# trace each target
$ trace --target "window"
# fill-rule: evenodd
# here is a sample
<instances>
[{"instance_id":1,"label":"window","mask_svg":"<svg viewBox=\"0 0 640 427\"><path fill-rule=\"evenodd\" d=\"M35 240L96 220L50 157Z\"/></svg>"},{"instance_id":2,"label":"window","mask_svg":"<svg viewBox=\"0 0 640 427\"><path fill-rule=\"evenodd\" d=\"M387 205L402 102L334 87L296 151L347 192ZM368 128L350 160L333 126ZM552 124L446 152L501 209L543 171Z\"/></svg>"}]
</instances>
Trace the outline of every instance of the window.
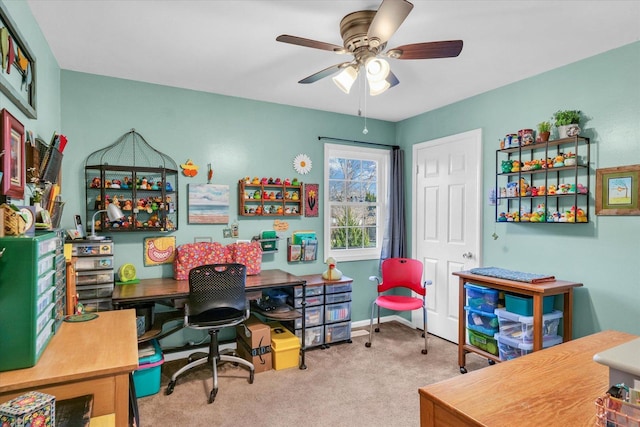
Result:
<instances>
[{"instance_id":1,"label":"window","mask_svg":"<svg viewBox=\"0 0 640 427\"><path fill-rule=\"evenodd\" d=\"M325 169L324 216L325 222L324 237L325 259L330 256L339 261L350 261L372 259L378 259L381 251L387 208L387 187L389 164L389 152L384 150L329 144L325 144Z\"/></svg>"}]
</instances>

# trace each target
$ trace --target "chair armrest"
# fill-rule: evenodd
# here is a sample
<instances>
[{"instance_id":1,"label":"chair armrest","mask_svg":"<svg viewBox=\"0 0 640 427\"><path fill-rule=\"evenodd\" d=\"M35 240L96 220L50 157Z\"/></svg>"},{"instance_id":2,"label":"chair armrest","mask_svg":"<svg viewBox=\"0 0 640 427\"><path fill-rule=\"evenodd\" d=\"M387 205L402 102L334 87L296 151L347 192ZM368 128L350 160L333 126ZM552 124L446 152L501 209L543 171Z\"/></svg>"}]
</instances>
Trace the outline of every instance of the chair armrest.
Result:
<instances>
[{"instance_id":1,"label":"chair armrest","mask_svg":"<svg viewBox=\"0 0 640 427\"><path fill-rule=\"evenodd\" d=\"M372 276L374 275L370 276L369 275L369 280L371 281L375 281L378 286L380 283L380 279L376 276Z\"/></svg>"}]
</instances>

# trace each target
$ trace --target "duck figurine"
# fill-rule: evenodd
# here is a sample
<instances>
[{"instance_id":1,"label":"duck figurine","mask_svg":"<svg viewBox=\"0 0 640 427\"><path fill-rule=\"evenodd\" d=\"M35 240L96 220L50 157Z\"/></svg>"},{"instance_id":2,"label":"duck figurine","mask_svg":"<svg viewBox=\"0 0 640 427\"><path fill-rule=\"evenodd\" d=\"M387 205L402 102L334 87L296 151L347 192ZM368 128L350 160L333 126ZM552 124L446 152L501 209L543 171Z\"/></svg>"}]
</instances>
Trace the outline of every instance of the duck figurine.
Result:
<instances>
[{"instance_id":1,"label":"duck figurine","mask_svg":"<svg viewBox=\"0 0 640 427\"><path fill-rule=\"evenodd\" d=\"M325 262L328 266L327 270L321 274L324 280L338 280L342 278L342 272L336 268L337 262L333 257L328 257Z\"/></svg>"}]
</instances>

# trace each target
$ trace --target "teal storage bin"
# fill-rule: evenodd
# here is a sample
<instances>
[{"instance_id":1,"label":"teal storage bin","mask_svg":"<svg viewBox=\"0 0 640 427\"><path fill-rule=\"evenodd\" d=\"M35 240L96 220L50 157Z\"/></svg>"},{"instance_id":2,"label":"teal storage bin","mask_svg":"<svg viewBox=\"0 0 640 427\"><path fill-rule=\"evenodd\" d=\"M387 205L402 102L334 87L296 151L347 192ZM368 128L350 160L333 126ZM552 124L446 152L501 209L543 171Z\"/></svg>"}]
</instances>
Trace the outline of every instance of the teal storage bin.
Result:
<instances>
[{"instance_id":1,"label":"teal storage bin","mask_svg":"<svg viewBox=\"0 0 640 427\"><path fill-rule=\"evenodd\" d=\"M533 297L505 294L505 302L506 310L512 313L516 313L525 316L533 316ZM548 296L543 298L543 314L551 313L554 309L554 303L555 301L554 296Z\"/></svg>"},{"instance_id":2,"label":"teal storage bin","mask_svg":"<svg viewBox=\"0 0 640 427\"><path fill-rule=\"evenodd\" d=\"M151 340L154 350L154 354L147 356L139 357L139 368L133 373L134 384L137 398L148 396L158 393L160 389L161 377L161 366L164 362L162 351L157 340Z\"/></svg>"}]
</instances>

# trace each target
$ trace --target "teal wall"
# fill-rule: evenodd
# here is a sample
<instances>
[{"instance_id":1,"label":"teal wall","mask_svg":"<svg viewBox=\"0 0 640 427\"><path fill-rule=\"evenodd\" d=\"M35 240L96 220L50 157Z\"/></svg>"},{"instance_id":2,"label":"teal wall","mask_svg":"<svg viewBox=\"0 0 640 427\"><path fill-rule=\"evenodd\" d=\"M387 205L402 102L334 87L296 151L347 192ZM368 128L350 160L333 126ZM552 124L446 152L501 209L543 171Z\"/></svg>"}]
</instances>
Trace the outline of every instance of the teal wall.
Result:
<instances>
[{"instance_id":1,"label":"teal wall","mask_svg":"<svg viewBox=\"0 0 640 427\"><path fill-rule=\"evenodd\" d=\"M411 164L412 145L449 135L479 128L483 131L483 161L482 266L495 266L522 271L550 273L561 279L582 282L585 286L576 290L574 304L574 337L582 336L605 329L616 329L640 335L640 290L638 282L640 275L640 216L595 216L595 169L640 164L640 41L591 58L488 92L398 123L397 140L407 153L407 164ZM494 222L494 207L488 205L488 191L495 186L495 154L500 137L523 128L535 128L537 123L551 118L552 113L560 109L579 109L590 118L582 126L584 135L591 139L590 223L586 224L519 224ZM495 231L500 237L495 241L490 235ZM410 170L406 171L407 182L411 182Z\"/></svg>"},{"instance_id":2,"label":"teal wall","mask_svg":"<svg viewBox=\"0 0 640 427\"><path fill-rule=\"evenodd\" d=\"M179 177L179 229L175 233L177 244L192 243L195 237L210 237L223 243L231 243L233 239L223 239L225 225L195 225L187 223L187 184L206 183L206 163L212 163L214 174L212 184L230 185L230 220L239 222L241 239L247 239L273 227L274 218L237 217L238 180L245 176L298 178L304 182L323 184L323 142L318 140L318 135L363 140L363 118L298 108L163 86L62 70L62 126L69 141L64 160L63 194L66 202L63 226L71 226L74 213L80 213L86 223L84 201L84 162L89 154L114 142L133 127L155 148L170 156L179 164L191 159L200 166L200 173L195 178ZM141 241L154 233L113 234L116 249L115 267L129 261L135 264L140 278L172 276L172 265L144 267ZM354 298L353 319L360 320L369 317L369 305L374 296L374 288L367 278L376 273L377 261L344 263L338 265L344 274L354 278ZM280 241L278 253L264 255L262 269L281 268L295 274L320 273L325 270L322 241L317 262L289 264L286 260L286 241ZM368 119L368 137L376 142L391 143L395 142L395 124ZM278 218L289 222L289 237L294 230L314 230L322 236L322 206L321 216L313 218L299 217ZM308 175L298 175L293 168L293 157L301 152L310 156L313 167ZM320 185L320 201L324 193Z\"/></svg>"}]
</instances>

